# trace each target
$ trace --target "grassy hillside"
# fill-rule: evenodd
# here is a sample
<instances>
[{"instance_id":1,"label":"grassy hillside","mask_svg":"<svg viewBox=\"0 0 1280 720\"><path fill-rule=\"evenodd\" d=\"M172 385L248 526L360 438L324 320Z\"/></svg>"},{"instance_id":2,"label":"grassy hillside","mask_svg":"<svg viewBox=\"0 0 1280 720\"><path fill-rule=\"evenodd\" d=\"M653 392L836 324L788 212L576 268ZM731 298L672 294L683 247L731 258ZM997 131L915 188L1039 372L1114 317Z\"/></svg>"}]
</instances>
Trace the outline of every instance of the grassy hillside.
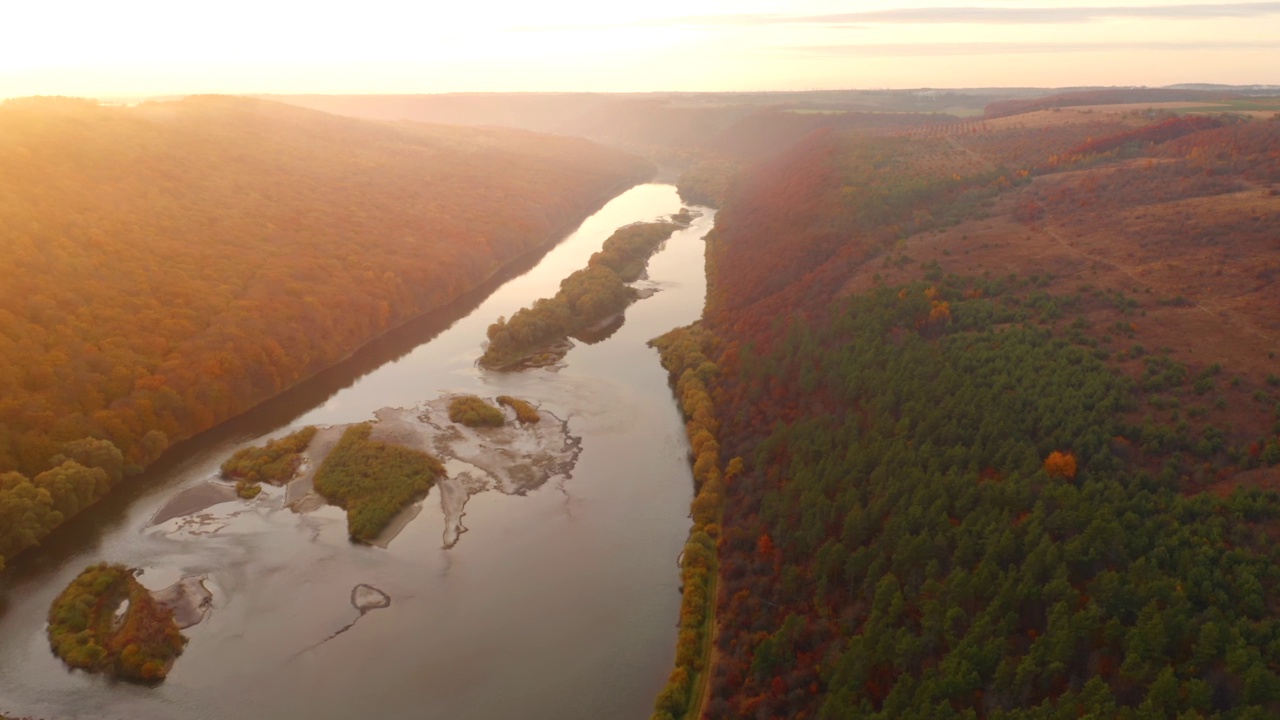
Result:
<instances>
[{"instance_id":1,"label":"grassy hillside","mask_svg":"<svg viewBox=\"0 0 1280 720\"><path fill-rule=\"evenodd\" d=\"M815 135L735 183L708 243L709 292L696 375L709 388L711 467L742 459L703 507L697 531L716 539L713 648L695 659L686 647L654 717L993 718L1262 718L1280 713L1280 649L1276 532L1280 530L1280 332L1273 240L1280 235L1280 121L1183 120L1120 109L1115 112L1036 111L993 120L905 130L899 138L836 130ZM705 692L692 678L709 665Z\"/></svg>"},{"instance_id":2,"label":"grassy hillside","mask_svg":"<svg viewBox=\"0 0 1280 720\"><path fill-rule=\"evenodd\" d=\"M197 97L124 109L64 98L16 99L0 104L0 390L0 558L18 552L107 490L122 475L147 465L172 443L211 427L327 367L392 327L458 297L514 258L545 245L616 191L643 178L651 169L639 159L581 141L510 130L485 130L359 121L264 101L222 97Z\"/></svg>"}]
</instances>

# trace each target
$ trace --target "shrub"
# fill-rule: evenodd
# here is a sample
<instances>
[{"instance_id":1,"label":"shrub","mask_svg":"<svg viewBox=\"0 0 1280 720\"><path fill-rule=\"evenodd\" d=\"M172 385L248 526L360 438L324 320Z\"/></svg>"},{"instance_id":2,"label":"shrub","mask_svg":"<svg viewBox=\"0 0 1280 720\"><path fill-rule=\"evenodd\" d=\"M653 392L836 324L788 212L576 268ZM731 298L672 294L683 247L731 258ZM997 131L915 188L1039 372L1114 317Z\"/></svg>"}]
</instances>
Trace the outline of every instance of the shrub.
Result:
<instances>
[{"instance_id":1,"label":"shrub","mask_svg":"<svg viewBox=\"0 0 1280 720\"><path fill-rule=\"evenodd\" d=\"M291 479L302 461L300 453L304 451L316 434L316 427L308 426L282 438L268 441L266 445L242 448L221 465L221 474L228 479L244 480L253 483L265 481L275 484L281 484Z\"/></svg>"},{"instance_id":2,"label":"shrub","mask_svg":"<svg viewBox=\"0 0 1280 720\"><path fill-rule=\"evenodd\" d=\"M500 405L504 405L512 408L516 415L518 421L524 424L536 423L540 421L540 415L535 407L528 402L511 396L504 395L497 397L497 401Z\"/></svg>"},{"instance_id":3,"label":"shrub","mask_svg":"<svg viewBox=\"0 0 1280 720\"><path fill-rule=\"evenodd\" d=\"M453 422L458 423L471 427L499 427L505 424L505 415L496 407L475 395L461 395L451 401L448 408L449 419Z\"/></svg>"}]
</instances>

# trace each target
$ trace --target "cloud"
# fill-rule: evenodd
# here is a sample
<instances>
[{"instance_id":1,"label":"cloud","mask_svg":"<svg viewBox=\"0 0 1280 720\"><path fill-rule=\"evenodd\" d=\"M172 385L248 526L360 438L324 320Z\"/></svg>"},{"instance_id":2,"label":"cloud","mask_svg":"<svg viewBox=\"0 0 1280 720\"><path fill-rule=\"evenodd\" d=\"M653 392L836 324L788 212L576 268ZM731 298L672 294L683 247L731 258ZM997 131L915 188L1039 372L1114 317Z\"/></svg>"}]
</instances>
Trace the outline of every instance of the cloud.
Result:
<instances>
[{"instance_id":1,"label":"cloud","mask_svg":"<svg viewBox=\"0 0 1280 720\"><path fill-rule=\"evenodd\" d=\"M990 42L956 43L901 43L800 46L772 49L792 54L855 57L901 57L1015 54L1039 54L1128 51L1169 51L1173 52L1196 51L1280 49L1280 40L1273 42L1146 42L1114 43L1012 43Z\"/></svg>"},{"instance_id":2,"label":"cloud","mask_svg":"<svg viewBox=\"0 0 1280 720\"><path fill-rule=\"evenodd\" d=\"M1248 2L1221 4L1177 4L1146 6L971 7L924 7L815 15L737 14L688 16L644 19L625 24L631 27L721 26L812 25L846 28L861 28L869 25L888 24L1077 24L1112 19L1194 20L1229 18L1253 18L1280 14L1280 2ZM625 25L614 25L565 25L522 27L517 30L554 30L621 27Z\"/></svg>"},{"instance_id":3,"label":"cloud","mask_svg":"<svg viewBox=\"0 0 1280 720\"><path fill-rule=\"evenodd\" d=\"M837 25L852 24L946 24L963 23L986 24L1042 24L1085 23L1108 19L1198 20L1220 18L1252 18L1280 13L1280 2L1258 2L1254 3L1162 5L1154 6L1082 6L1060 7L949 7L911 8L809 16L777 17L773 22Z\"/></svg>"}]
</instances>

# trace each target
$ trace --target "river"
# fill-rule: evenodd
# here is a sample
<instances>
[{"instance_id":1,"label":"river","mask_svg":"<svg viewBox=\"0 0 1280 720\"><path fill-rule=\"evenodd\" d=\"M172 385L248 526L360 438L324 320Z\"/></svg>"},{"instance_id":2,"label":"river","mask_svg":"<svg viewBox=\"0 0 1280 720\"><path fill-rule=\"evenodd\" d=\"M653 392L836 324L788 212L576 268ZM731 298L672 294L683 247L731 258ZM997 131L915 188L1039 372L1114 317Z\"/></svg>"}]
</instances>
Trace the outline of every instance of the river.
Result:
<instances>
[{"instance_id":1,"label":"river","mask_svg":"<svg viewBox=\"0 0 1280 720\"><path fill-rule=\"evenodd\" d=\"M637 186L613 199L554 248L442 311L427 316L359 352L350 361L179 447L35 550L16 559L0 580L0 712L44 718L216 719L329 718L553 719L645 718L673 663L679 605L677 558L686 537L692 486L682 421L649 338L699 317L705 294L702 238L713 224L709 209L653 256L644 286L660 290L630 307L618 332L596 345L577 344L559 370L490 373L474 366L489 323L555 291L618 226L677 212L681 204L672 185ZM146 527L154 512L181 489L205 482L235 449L306 426L364 422L380 407L413 407L448 391L529 398L560 417L583 445L575 469L524 496L482 492L467 503L460 542L445 550L438 490L431 490L421 512L385 550L349 543L342 512L330 507L304 516L282 508L269 491L263 501L223 503L208 511L217 520L206 534L172 533ZM143 568L142 583L155 590L190 574L206 574L214 603L206 621L185 631L190 641L165 682L151 688L66 669L49 649L43 621L51 600L87 564L106 560ZM376 586L391 598L391 606L361 615L350 603L353 586Z\"/></svg>"}]
</instances>

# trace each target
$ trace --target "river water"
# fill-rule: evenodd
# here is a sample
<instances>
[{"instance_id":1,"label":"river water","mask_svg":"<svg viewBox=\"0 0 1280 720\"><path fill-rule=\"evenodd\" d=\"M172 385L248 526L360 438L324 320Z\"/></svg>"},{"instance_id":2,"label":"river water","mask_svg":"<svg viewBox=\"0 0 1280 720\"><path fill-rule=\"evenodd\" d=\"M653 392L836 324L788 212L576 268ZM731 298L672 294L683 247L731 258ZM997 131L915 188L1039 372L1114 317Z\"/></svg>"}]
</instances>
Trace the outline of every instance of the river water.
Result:
<instances>
[{"instance_id":1,"label":"river water","mask_svg":"<svg viewBox=\"0 0 1280 720\"><path fill-rule=\"evenodd\" d=\"M692 486L683 426L650 338L699 317L705 293L702 238L712 225L710 210L673 236L651 261L647 281L660 292L629 307L623 327L603 342L574 347L559 370L490 373L474 366L489 323L555 291L618 226L674 213L682 206L672 186L651 184L633 188L607 204L543 257L531 259L454 305L409 325L356 354L351 360L193 441L177 446L156 465L30 553L18 558L0 580L0 711L43 718L215 719L328 718L569 719L646 718L673 662L679 602L677 558L686 535ZM529 398L566 421L583 446L575 470L522 497L483 492L468 502L461 541L445 550L438 490L431 490L421 512L385 550L349 543L343 514L332 507L304 516L281 508L270 488L264 501L223 503L208 510L215 521L204 534L147 528L149 517L177 492L215 476L219 464L236 449L301 427L366 421L381 407L412 407L448 391ZM66 669L49 650L43 623L50 602L85 565L105 560L143 568L142 583L156 590L186 575L205 574L215 598L206 621L185 631L190 641L165 683L149 688ZM376 586L391 598L391 606L361 615L350 602L357 584Z\"/></svg>"}]
</instances>

